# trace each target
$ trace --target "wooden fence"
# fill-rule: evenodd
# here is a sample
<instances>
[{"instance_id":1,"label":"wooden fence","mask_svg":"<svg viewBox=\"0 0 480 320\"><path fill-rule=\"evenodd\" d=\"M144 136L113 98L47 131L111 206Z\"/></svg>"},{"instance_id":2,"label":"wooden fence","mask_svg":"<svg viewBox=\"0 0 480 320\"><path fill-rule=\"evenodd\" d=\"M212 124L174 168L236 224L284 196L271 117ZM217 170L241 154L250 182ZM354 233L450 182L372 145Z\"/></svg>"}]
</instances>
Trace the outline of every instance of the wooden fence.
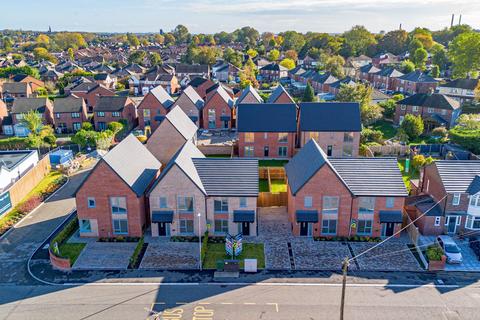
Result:
<instances>
[{"instance_id":1,"label":"wooden fence","mask_svg":"<svg viewBox=\"0 0 480 320\"><path fill-rule=\"evenodd\" d=\"M409 146L397 145L382 145L380 146L370 146L368 147L371 152L372 152L374 156L380 155L381 156L405 156L408 154L409 150Z\"/></svg>"},{"instance_id":2,"label":"wooden fence","mask_svg":"<svg viewBox=\"0 0 480 320\"><path fill-rule=\"evenodd\" d=\"M262 179L269 179L270 176L270 180L286 180L286 176L285 169L282 167L259 167L259 178Z\"/></svg>"},{"instance_id":3,"label":"wooden fence","mask_svg":"<svg viewBox=\"0 0 480 320\"><path fill-rule=\"evenodd\" d=\"M287 206L287 192L274 193L268 192L260 192L259 195L257 203L258 208L259 207L268 207L283 206Z\"/></svg>"},{"instance_id":4,"label":"wooden fence","mask_svg":"<svg viewBox=\"0 0 480 320\"><path fill-rule=\"evenodd\" d=\"M428 263L422 251L419 246L419 238L421 234L420 233L418 229L412 221L410 217L407 213L404 212L403 218L404 216L403 226L407 226L407 228L406 229L411 241L414 246L417 253L422 263L424 268L427 269L428 267Z\"/></svg>"}]
</instances>

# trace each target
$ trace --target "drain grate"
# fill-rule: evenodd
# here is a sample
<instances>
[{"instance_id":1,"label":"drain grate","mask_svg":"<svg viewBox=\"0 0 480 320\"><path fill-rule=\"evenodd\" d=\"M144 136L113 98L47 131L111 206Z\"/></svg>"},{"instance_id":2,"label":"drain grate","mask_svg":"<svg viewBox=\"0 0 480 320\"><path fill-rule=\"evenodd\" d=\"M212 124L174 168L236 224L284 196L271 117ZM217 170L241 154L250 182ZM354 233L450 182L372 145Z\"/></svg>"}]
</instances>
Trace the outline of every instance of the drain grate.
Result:
<instances>
[{"instance_id":1,"label":"drain grate","mask_svg":"<svg viewBox=\"0 0 480 320\"><path fill-rule=\"evenodd\" d=\"M294 258L293 255L293 250L291 244L291 242L288 242L287 244L289 256L290 262L291 270L295 270L296 269L295 264Z\"/></svg>"}]
</instances>

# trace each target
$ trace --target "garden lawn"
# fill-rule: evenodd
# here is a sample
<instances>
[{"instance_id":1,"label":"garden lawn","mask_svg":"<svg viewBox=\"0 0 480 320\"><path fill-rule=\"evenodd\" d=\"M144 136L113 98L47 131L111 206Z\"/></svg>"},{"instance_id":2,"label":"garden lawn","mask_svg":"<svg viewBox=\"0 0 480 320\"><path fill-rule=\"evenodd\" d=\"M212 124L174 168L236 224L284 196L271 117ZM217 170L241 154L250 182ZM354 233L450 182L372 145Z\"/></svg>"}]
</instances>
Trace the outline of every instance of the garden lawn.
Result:
<instances>
[{"instance_id":1,"label":"garden lawn","mask_svg":"<svg viewBox=\"0 0 480 320\"><path fill-rule=\"evenodd\" d=\"M289 160L259 160L259 167L282 167L289 162L287 161Z\"/></svg>"},{"instance_id":2,"label":"garden lawn","mask_svg":"<svg viewBox=\"0 0 480 320\"><path fill-rule=\"evenodd\" d=\"M412 167L410 162L410 166L409 171L407 174L405 171L405 164L406 160L405 159L402 159L398 160L398 165L401 171L403 180L408 191L409 189L410 191L410 180L415 179L419 179L419 172Z\"/></svg>"},{"instance_id":3,"label":"garden lawn","mask_svg":"<svg viewBox=\"0 0 480 320\"><path fill-rule=\"evenodd\" d=\"M381 131L383 134L383 138L386 140L393 138L396 134L398 130L394 127L392 123L384 120L380 120L376 122L371 126L372 129Z\"/></svg>"},{"instance_id":4,"label":"garden lawn","mask_svg":"<svg viewBox=\"0 0 480 320\"><path fill-rule=\"evenodd\" d=\"M287 190L287 186L284 180L271 180L271 188L270 192L275 193L286 192Z\"/></svg>"},{"instance_id":5,"label":"garden lawn","mask_svg":"<svg viewBox=\"0 0 480 320\"><path fill-rule=\"evenodd\" d=\"M243 269L244 267L244 259L257 259L257 266L260 270L265 268L264 244L248 243L243 243L243 250L242 254L238 257L236 259L240 260L240 268ZM231 256L226 254L225 247L225 243L209 243L208 248L205 259L203 262L203 267L206 269L216 269L216 264L218 260L231 259Z\"/></svg>"},{"instance_id":6,"label":"garden lawn","mask_svg":"<svg viewBox=\"0 0 480 320\"><path fill-rule=\"evenodd\" d=\"M61 256L65 258L69 258L70 260L70 264L73 265L80 254L86 245L86 243L64 243L59 246L59 251Z\"/></svg>"},{"instance_id":7,"label":"garden lawn","mask_svg":"<svg viewBox=\"0 0 480 320\"><path fill-rule=\"evenodd\" d=\"M269 192L269 188L268 181L267 179L260 179L259 182L259 192Z\"/></svg>"}]
</instances>

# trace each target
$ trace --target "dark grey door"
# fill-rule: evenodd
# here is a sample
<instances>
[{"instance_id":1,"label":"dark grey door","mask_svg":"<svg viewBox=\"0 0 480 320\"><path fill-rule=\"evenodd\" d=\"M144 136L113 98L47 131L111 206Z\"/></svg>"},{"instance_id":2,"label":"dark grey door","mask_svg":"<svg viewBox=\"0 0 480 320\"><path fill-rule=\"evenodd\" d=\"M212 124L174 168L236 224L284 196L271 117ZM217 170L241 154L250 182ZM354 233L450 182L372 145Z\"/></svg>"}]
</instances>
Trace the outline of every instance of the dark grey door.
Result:
<instances>
[{"instance_id":1,"label":"dark grey door","mask_svg":"<svg viewBox=\"0 0 480 320\"><path fill-rule=\"evenodd\" d=\"M269 148L270 147L266 146L264 148L264 157L268 157L269 155Z\"/></svg>"},{"instance_id":2,"label":"dark grey door","mask_svg":"<svg viewBox=\"0 0 480 320\"><path fill-rule=\"evenodd\" d=\"M308 236L308 223L306 222L301 222L300 225L300 236Z\"/></svg>"},{"instance_id":3,"label":"dark grey door","mask_svg":"<svg viewBox=\"0 0 480 320\"><path fill-rule=\"evenodd\" d=\"M245 236L249 236L250 234L250 223L248 222L243 222L242 225L242 234Z\"/></svg>"},{"instance_id":4,"label":"dark grey door","mask_svg":"<svg viewBox=\"0 0 480 320\"><path fill-rule=\"evenodd\" d=\"M158 223L159 236L166 236L166 223L162 222L164 223Z\"/></svg>"},{"instance_id":5,"label":"dark grey door","mask_svg":"<svg viewBox=\"0 0 480 320\"><path fill-rule=\"evenodd\" d=\"M328 145L327 148L327 156L332 156L333 148L331 145Z\"/></svg>"},{"instance_id":6,"label":"dark grey door","mask_svg":"<svg viewBox=\"0 0 480 320\"><path fill-rule=\"evenodd\" d=\"M457 217L455 216L449 216L448 219L448 228L447 232L450 233L455 233L456 229L456 222Z\"/></svg>"},{"instance_id":7,"label":"dark grey door","mask_svg":"<svg viewBox=\"0 0 480 320\"><path fill-rule=\"evenodd\" d=\"M395 224L393 223L387 223L386 225L385 232L385 236L387 236L388 237L393 235L394 231Z\"/></svg>"}]
</instances>

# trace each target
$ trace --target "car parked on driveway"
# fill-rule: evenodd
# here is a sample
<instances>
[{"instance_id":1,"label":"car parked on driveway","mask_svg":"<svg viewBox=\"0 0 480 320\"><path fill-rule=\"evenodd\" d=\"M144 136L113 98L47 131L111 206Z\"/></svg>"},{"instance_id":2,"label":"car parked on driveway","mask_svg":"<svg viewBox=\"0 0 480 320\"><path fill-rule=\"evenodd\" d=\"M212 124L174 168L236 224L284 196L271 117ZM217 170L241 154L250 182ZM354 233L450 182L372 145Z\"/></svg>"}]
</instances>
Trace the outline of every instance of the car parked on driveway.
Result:
<instances>
[{"instance_id":1,"label":"car parked on driveway","mask_svg":"<svg viewBox=\"0 0 480 320\"><path fill-rule=\"evenodd\" d=\"M447 258L447 263L462 263L463 259L462 254L460 249L455 242L450 236L442 235L437 237L437 241L443 250Z\"/></svg>"}]
</instances>

